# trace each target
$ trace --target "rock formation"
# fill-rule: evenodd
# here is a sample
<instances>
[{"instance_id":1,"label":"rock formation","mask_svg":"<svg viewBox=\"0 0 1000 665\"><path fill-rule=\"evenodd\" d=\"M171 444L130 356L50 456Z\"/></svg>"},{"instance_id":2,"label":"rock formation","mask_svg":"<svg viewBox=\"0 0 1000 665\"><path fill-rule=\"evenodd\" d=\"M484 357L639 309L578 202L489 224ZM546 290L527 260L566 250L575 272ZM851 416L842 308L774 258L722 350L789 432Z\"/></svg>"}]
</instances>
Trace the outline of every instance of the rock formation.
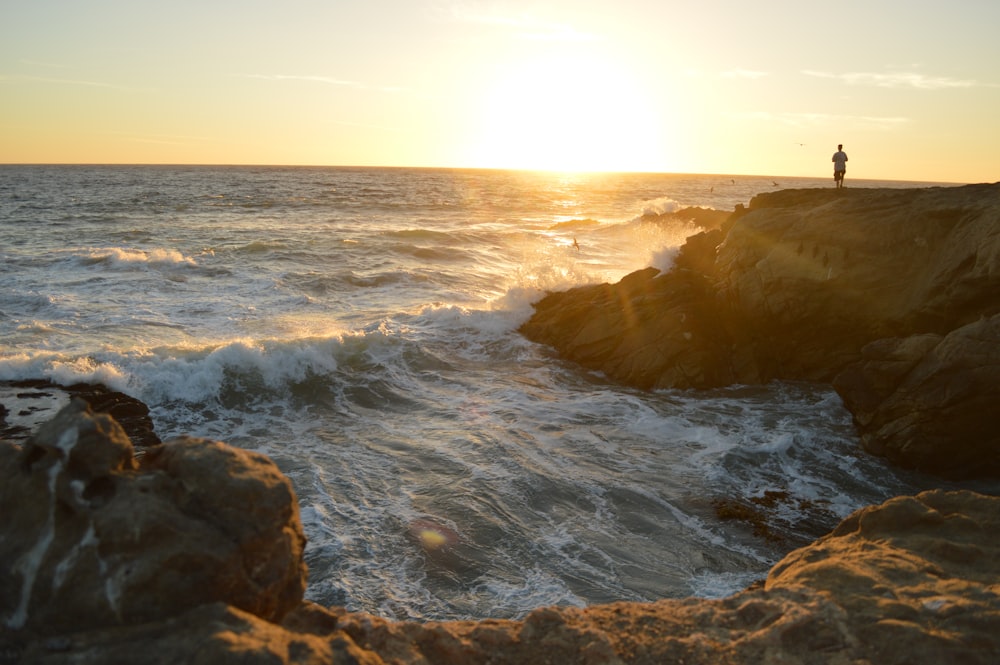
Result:
<instances>
[{"instance_id":1,"label":"rock formation","mask_svg":"<svg viewBox=\"0 0 1000 665\"><path fill-rule=\"evenodd\" d=\"M861 360L850 365L833 380L835 387L854 416L866 448L897 463L935 471L946 476L972 475L968 471L981 466L984 473L1000 469L1000 446L997 432L1000 401L1000 314L959 327L944 336L931 333L879 340L863 347Z\"/></svg>"},{"instance_id":2,"label":"rock formation","mask_svg":"<svg viewBox=\"0 0 1000 665\"><path fill-rule=\"evenodd\" d=\"M38 402L0 417L0 664L339 664L454 665L471 663L658 664L992 664L1000 661L1000 497L935 490L857 511L819 541L792 552L773 567L765 583L722 600L680 599L574 608L539 608L520 621L396 622L305 601L304 537L292 486L269 459L212 440L182 438L160 443L142 405L88 386L71 392L125 420L133 442L114 417L91 409L84 401L55 398L52 385L13 386L17 399ZM904 464L956 477L1000 473L996 427L1000 322L1000 184L945 189L785 191L759 196L717 228L690 237L671 271L641 270L616 283L547 296L522 331L557 348L564 356L638 386L694 388L785 379L831 381L853 412L866 448ZM66 401L68 405L30 435L24 423Z\"/></svg>"},{"instance_id":3,"label":"rock formation","mask_svg":"<svg viewBox=\"0 0 1000 665\"><path fill-rule=\"evenodd\" d=\"M1000 655L1000 499L967 492L929 492L858 511L813 545L794 551L773 568L765 584L722 600L683 599L574 608L539 608L521 621L396 622L301 601L305 580L302 532L292 487L267 458L202 439L176 439L150 449L137 460L130 442L115 421L75 401L23 443L0 442L0 643L0 663L43 665L189 664L428 665L553 663L598 665L684 663L688 665L810 663L875 664L995 663Z\"/></svg>"},{"instance_id":4,"label":"rock formation","mask_svg":"<svg viewBox=\"0 0 1000 665\"><path fill-rule=\"evenodd\" d=\"M1000 499L963 492L932 492L897 499L854 513L831 534L811 546L792 552L772 569L764 588L745 591L723 600L665 600L654 603L618 603L579 609L541 608L521 622L495 621L428 624L392 623L357 615L340 615L338 625L359 644L370 646L387 662L410 663L792 663L986 663L1000 655L1000 637L993 636L1000 623L1000 596L996 588L996 555L1000 553L1000 542L986 534L1000 523Z\"/></svg>"},{"instance_id":5,"label":"rock formation","mask_svg":"<svg viewBox=\"0 0 1000 665\"><path fill-rule=\"evenodd\" d=\"M193 606L220 601L269 620L277 620L300 603L307 574L301 557L305 541L291 484L266 457L202 439L182 438L151 448L137 461L131 442L116 421L106 414L95 414L78 398L42 427L21 447L0 441L0 514L4 515L0 545L0 615L5 629L39 638L107 626L140 624L170 618Z\"/></svg>"},{"instance_id":6,"label":"rock formation","mask_svg":"<svg viewBox=\"0 0 1000 665\"><path fill-rule=\"evenodd\" d=\"M1000 432L994 415L1000 403L1000 328L994 318L1000 314L1000 191L999 184L944 188L904 189L785 190L756 196L747 208L739 207L721 227L692 236L681 249L673 268L665 274L651 268L628 275L617 284L582 287L545 296L521 331L528 338L553 346L561 356L638 388L710 388L729 384L797 380L832 383L856 418L864 447L898 464L949 477L1000 476Z\"/></svg>"},{"instance_id":7,"label":"rock formation","mask_svg":"<svg viewBox=\"0 0 1000 665\"><path fill-rule=\"evenodd\" d=\"M0 382L0 438L12 441L22 441L28 438L37 426L49 420L74 397L82 399L96 412L109 414L121 426L135 447L145 447L159 444L160 440L154 429L148 406L139 400L120 392L112 390L100 384L78 383L68 386L57 385L46 379Z\"/></svg>"}]
</instances>

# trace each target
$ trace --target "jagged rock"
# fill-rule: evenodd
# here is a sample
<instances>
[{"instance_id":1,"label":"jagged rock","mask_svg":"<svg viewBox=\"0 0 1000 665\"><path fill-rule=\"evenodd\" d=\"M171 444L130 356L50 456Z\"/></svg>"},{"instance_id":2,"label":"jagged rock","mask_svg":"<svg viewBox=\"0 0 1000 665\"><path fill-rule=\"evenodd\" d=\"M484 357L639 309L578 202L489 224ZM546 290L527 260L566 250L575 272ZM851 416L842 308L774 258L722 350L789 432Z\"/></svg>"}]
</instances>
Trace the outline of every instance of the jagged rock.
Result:
<instances>
[{"instance_id":1,"label":"jagged rock","mask_svg":"<svg viewBox=\"0 0 1000 665\"><path fill-rule=\"evenodd\" d=\"M28 438L36 427L52 418L74 397L80 398L87 402L95 412L109 414L116 420L135 447L146 447L159 444L160 440L156 433L146 405L137 399L99 384L79 383L68 386L62 386L43 379L0 382L0 438L12 441L22 441Z\"/></svg>"},{"instance_id":2,"label":"jagged rock","mask_svg":"<svg viewBox=\"0 0 1000 665\"><path fill-rule=\"evenodd\" d=\"M731 383L735 378L728 361L730 342L715 307L715 296L704 277L691 270L676 270L662 275L653 267L629 275L617 284L580 287L565 293L551 294L536 303L534 316L521 327L521 332L533 340L555 346L565 358L600 371L616 379L640 388L707 388Z\"/></svg>"},{"instance_id":3,"label":"jagged rock","mask_svg":"<svg viewBox=\"0 0 1000 665\"><path fill-rule=\"evenodd\" d=\"M98 627L156 621L202 603L222 601L269 620L278 619L301 601L307 573L301 556L305 541L291 484L266 457L202 439L180 438L149 449L140 466L135 459L130 441L112 417L93 413L82 400L74 400L21 447L0 441L0 514L4 515L0 548L0 620L5 628L43 636Z\"/></svg>"},{"instance_id":4,"label":"jagged rock","mask_svg":"<svg viewBox=\"0 0 1000 665\"><path fill-rule=\"evenodd\" d=\"M5 660L0 653L0 662L19 662L34 665L177 665L383 665L384 661L376 654L361 649L341 631L333 629L320 635L288 629L222 603L211 603L198 606L161 621L133 625L115 626L7 647L18 660Z\"/></svg>"},{"instance_id":5,"label":"jagged rock","mask_svg":"<svg viewBox=\"0 0 1000 665\"><path fill-rule=\"evenodd\" d=\"M859 510L842 522L832 533L808 547L793 552L772 568L765 586L767 590L807 588L835 601L844 611L858 644L865 645L866 657L873 663L987 663L1000 658L1000 589L996 588L1000 564L1000 499L969 492L930 491L914 497L898 497L878 506Z\"/></svg>"},{"instance_id":6,"label":"jagged rock","mask_svg":"<svg viewBox=\"0 0 1000 665\"><path fill-rule=\"evenodd\" d=\"M548 295L535 305L535 314L519 329L527 338L553 346L561 356L639 388L713 388L735 383L756 384L777 380L830 382L858 362L868 363L865 370L853 369L838 382L840 394L858 418L866 446L900 464L950 476L1000 475L998 438L982 415L963 422L965 414L995 413L1000 386L991 336L980 340L972 333L950 337L950 333L1000 312L1000 185L996 184L945 188L870 190L785 190L756 196L747 208L738 208L719 229L692 236L680 250L673 269L663 275L651 268L628 275L619 284L582 287ZM890 374L877 378L873 355L882 339L913 338L907 345L924 345L934 336L948 340L932 357L942 359L933 370L931 356L921 362L922 385L913 376L895 390L902 360L894 358L880 365ZM875 343L867 358L861 350Z\"/></svg>"},{"instance_id":7,"label":"jagged rock","mask_svg":"<svg viewBox=\"0 0 1000 665\"><path fill-rule=\"evenodd\" d=\"M204 440L179 438L152 449L139 464L116 421L75 401L24 445L0 443L0 509L7 518L0 525L0 663L91 665L193 663L336 665L437 665L553 663L590 665L684 663L688 665L825 664L936 665L943 662L991 665L1000 657L1000 539L1000 499L967 492L929 492L858 511L818 542L793 552L773 568L765 584L721 600L679 599L648 603L618 603L581 608L538 608L521 621L396 622L300 600L305 573L299 517L289 483L265 457Z\"/></svg>"},{"instance_id":8,"label":"jagged rock","mask_svg":"<svg viewBox=\"0 0 1000 665\"><path fill-rule=\"evenodd\" d=\"M388 662L403 664L514 663L675 663L698 664L818 663L938 664L956 662L990 665L1000 656L1000 597L995 586L1000 567L1000 541L994 537L1000 525L1000 499L967 492L932 491L914 497L902 497L854 513L826 538L792 553L772 569L764 589L752 589L718 601L689 599L642 603L619 603L583 608L540 608L521 621L395 623L362 614L340 613L334 626Z\"/></svg>"},{"instance_id":9,"label":"jagged rock","mask_svg":"<svg viewBox=\"0 0 1000 665\"><path fill-rule=\"evenodd\" d=\"M862 346L878 339L930 332L941 334L1000 310L1000 299L995 297L1000 282L1000 183L949 188L878 190L788 190L759 195L729 231L718 251L712 273L721 301L726 303L730 332L738 348L751 355L756 373L737 380L801 379L828 382L849 363L858 360Z\"/></svg>"},{"instance_id":10,"label":"jagged rock","mask_svg":"<svg viewBox=\"0 0 1000 665\"><path fill-rule=\"evenodd\" d=\"M711 208L699 207L686 207L675 211L662 213L648 212L643 214L642 219L645 222L675 224L679 222L693 224L703 229L715 229L722 225L729 217L729 213Z\"/></svg>"},{"instance_id":11,"label":"jagged rock","mask_svg":"<svg viewBox=\"0 0 1000 665\"><path fill-rule=\"evenodd\" d=\"M840 607L808 590L763 592L747 591L719 601L689 599L642 603L619 603L581 608L539 608L521 621L394 623L366 615L343 614L337 625L357 643L377 653L385 662L403 665L489 663L493 665L519 665L525 663L550 663L600 665L683 663L690 665L851 662L864 656Z\"/></svg>"},{"instance_id":12,"label":"jagged rock","mask_svg":"<svg viewBox=\"0 0 1000 665\"><path fill-rule=\"evenodd\" d=\"M1000 314L961 327L944 336L928 334L899 339L880 340L863 348L861 361L850 366L835 379L834 386L852 412L861 432L861 440L866 449L900 464L948 477L1000 476L1000 428L996 427L1000 401ZM960 446L950 445L956 440L964 443Z\"/></svg>"}]
</instances>

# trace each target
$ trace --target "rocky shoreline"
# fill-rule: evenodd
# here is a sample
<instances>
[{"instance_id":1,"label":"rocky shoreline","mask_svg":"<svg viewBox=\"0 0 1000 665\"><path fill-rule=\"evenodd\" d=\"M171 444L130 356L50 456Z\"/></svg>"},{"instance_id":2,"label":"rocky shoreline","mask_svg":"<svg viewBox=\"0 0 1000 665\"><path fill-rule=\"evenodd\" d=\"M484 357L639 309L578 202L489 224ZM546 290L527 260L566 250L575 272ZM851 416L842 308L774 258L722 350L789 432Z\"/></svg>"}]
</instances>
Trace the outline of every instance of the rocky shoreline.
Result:
<instances>
[{"instance_id":1,"label":"rocky shoreline","mask_svg":"<svg viewBox=\"0 0 1000 665\"><path fill-rule=\"evenodd\" d=\"M302 555L305 541L292 486L267 457L203 439L178 438L145 449L139 456L118 422L76 398L21 445L0 440L0 509L5 517L0 546L0 663L115 665L128 663L353 664L566 663L597 664L903 663L993 663L1000 654L1000 539L1000 499L971 492L931 491L860 510L814 544L792 552L772 568L765 583L722 600L685 599L572 608L539 608L520 621L395 622L303 601L307 572Z\"/></svg>"},{"instance_id":2,"label":"rocky shoreline","mask_svg":"<svg viewBox=\"0 0 1000 665\"><path fill-rule=\"evenodd\" d=\"M473 663L690 664L827 663L859 665L956 662L989 664L1000 660L1000 498L967 491L930 491L859 510L817 541L788 554L772 568L765 582L723 600L682 599L573 608L539 608L520 621L396 622L305 601L304 537L294 489L269 458L214 441L185 437L159 442L141 402L99 387L33 383L5 386L0 417L0 663L287 663L444 664ZM522 330L570 359L638 387L696 388L782 379L831 382L853 412L865 447L897 463L952 477L998 477L996 426L1000 324L1000 184L925 190L792 190L761 195L715 229L690 237L671 271L641 270L616 283L548 295Z\"/></svg>"},{"instance_id":3,"label":"rocky shoreline","mask_svg":"<svg viewBox=\"0 0 1000 665\"><path fill-rule=\"evenodd\" d=\"M635 387L694 389L785 380L832 383L855 419L864 448L898 465L953 479L1000 476L1000 430L997 420L1000 390L1000 188L1000 184L902 190L784 190L756 196L746 208L739 207L721 227L690 237L668 273L650 267L627 276L618 283L578 288L546 296L520 330L527 338L552 346L561 356Z\"/></svg>"}]
</instances>

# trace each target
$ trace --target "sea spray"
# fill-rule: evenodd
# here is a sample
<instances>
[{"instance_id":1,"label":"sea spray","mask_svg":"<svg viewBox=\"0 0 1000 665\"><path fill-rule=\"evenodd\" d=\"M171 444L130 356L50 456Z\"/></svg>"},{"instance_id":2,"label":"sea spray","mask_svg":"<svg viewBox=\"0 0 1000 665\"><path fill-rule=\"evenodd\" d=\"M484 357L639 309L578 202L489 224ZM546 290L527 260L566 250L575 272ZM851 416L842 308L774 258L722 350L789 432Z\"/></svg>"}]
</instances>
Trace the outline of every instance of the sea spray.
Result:
<instances>
[{"instance_id":1,"label":"sea spray","mask_svg":"<svg viewBox=\"0 0 1000 665\"><path fill-rule=\"evenodd\" d=\"M741 387L707 393L636 391L576 366L516 333L545 292L610 281L651 265L666 271L683 239L701 229L676 214L691 205L727 210L774 186L771 178L642 174L536 174L496 171L340 168L0 166L0 336L0 380L50 378L60 383L98 381L144 400L162 439L183 434L213 438L270 455L294 483L308 540L309 599L398 618L522 617L537 606L730 593L758 577L791 546L854 508L921 487L922 480L860 453L850 419L830 388L805 385ZM756 506L767 500L784 542L756 536L747 524L720 518L717 506ZM457 535L445 550L430 548L412 530L421 522ZM826 179L781 179L787 187L829 186Z\"/></svg>"}]
</instances>

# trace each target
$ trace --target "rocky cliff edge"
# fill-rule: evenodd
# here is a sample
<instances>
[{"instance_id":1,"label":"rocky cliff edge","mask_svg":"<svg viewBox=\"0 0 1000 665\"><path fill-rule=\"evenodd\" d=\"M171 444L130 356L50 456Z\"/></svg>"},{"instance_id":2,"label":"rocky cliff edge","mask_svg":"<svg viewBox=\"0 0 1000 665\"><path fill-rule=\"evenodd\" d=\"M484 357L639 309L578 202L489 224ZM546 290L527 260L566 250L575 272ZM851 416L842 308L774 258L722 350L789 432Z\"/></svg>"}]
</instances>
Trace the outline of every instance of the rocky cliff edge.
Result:
<instances>
[{"instance_id":1,"label":"rocky cliff edge","mask_svg":"<svg viewBox=\"0 0 1000 665\"><path fill-rule=\"evenodd\" d=\"M693 389L784 380L831 382L855 418L863 447L900 465L950 478L1000 477L1000 216L1000 183L919 189L846 189L784 190L755 196L746 208L740 206L720 227L689 237L669 272L650 268L630 274L617 283L583 287L545 296L520 331L528 338L552 346L560 356L636 387Z\"/></svg>"}]
</instances>

